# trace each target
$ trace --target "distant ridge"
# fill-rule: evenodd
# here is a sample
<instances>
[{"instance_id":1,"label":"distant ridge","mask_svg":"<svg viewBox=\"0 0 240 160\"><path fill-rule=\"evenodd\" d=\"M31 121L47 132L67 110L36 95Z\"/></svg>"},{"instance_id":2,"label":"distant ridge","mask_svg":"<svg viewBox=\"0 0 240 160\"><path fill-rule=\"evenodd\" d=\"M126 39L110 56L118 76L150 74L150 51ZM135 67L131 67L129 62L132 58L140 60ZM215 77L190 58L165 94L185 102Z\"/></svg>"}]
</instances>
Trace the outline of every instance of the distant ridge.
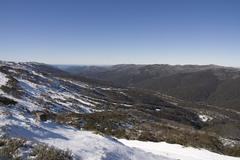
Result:
<instances>
[{"instance_id":1,"label":"distant ridge","mask_svg":"<svg viewBox=\"0 0 240 160\"><path fill-rule=\"evenodd\" d=\"M240 69L238 68L221 66L212 64L208 65L177 65L159 64L147 65L125 64L118 64L120 65L106 66L108 67L94 66L74 66L66 68L64 70L76 76L83 76L91 78L98 79L111 82L117 85L131 87L147 89L157 91L185 100L204 103L209 104L240 110Z\"/></svg>"}]
</instances>

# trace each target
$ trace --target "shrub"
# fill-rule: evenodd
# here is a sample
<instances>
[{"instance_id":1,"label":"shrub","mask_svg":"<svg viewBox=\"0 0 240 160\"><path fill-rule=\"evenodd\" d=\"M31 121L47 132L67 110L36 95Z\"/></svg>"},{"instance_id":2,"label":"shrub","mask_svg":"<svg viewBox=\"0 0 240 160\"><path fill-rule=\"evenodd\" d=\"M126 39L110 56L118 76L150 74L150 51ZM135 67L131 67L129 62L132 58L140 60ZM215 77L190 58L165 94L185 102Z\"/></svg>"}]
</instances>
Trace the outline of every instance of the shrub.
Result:
<instances>
[{"instance_id":1,"label":"shrub","mask_svg":"<svg viewBox=\"0 0 240 160\"><path fill-rule=\"evenodd\" d=\"M0 104L7 105L15 105L17 102L11 99L4 97L0 97Z\"/></svg>"},{"instance_id":2,"label":"shrub","mask_svg":"<svg viewBox=\"0 0 240 160\"><path fill-rule=\"evenodd\" d=\"M49 147L45 145L38 145L33 149L32 154L32 156L36 157L33 159L36 160L71 160L73 159L72 156L71 152L68 150L66 151L57 149L53 147Z\"/></svg>"},{"instance_id":3,"label":"shrub","mask_svg":"<svg viewBox=\"0 0 240 160\"><path fill-rule=\"evenodd\" d=\"M17 157L18 151L18 149L22 147L24 145L25 141L26 140L18 139L4 139L6 140L1 139L0 142L0 147L1 145L0 152L0 159L7 160L16 160L21 158Z\"/></svg>"}]
</instances>

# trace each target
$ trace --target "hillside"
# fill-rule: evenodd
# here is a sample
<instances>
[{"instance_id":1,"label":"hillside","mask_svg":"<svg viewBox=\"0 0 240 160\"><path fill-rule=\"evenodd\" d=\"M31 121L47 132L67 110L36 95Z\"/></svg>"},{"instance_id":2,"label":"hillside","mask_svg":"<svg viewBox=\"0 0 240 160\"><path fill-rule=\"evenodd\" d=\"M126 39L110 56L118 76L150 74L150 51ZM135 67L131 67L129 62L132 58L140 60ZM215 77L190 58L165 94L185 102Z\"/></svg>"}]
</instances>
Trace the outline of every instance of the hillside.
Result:
<instances>
[{"instance_id":1,"label":"hillside","mask_svg":"<svg viewBox=\"0 0 240 160\"><path fill-rule=\"evenodd\" d=\"M198 151L199 155L207 153L209 159L212 157L226 159L240 159L235 157L226 156L224 155L240 156L240 128L239 124L240 118L240 113L230 110L220 109L210 106L198 107L198 104L191 104L187 103L177 104L153 91L134 88L117 87L110 83L72 75L49 65L37 63L25 63L1 62L0 69L0 159L43 159L44 156L50 156L64 157L59 159L110 160L110 159L123 160L127 159L136 160L142 159L163 160L171 160L176 159L187 160L188 155L182 155L192 150ZM147 144L145 141L151 141L157 145L162 146L166 143L175 148L175 144L180 144L182 154L171 153L171 147L167 153L157 152L146 150L140 146L132 148L130 144L136 144L132 140L137 140ZM191 146L191 148L185 148L182 146ZM200 150L196 148L204 148Z\"/></svg>"},{"instance_id":2,"label":"hillside","mask_svg":"<svg viewBox=\"0 0 240 160\"><path fill-rule=\"evenodd\" d=\"M183 100L194 102L201 103L234 109L240 111L240 69L235 68L212 65L174 65L176 66L168 65L117 65L113 66L76 66L65 68L65 70L74 75L79 76L83 76L87 77L111 82L117 85L138 88L146 89L156 91Z\"/></svg>"}]
</instances>

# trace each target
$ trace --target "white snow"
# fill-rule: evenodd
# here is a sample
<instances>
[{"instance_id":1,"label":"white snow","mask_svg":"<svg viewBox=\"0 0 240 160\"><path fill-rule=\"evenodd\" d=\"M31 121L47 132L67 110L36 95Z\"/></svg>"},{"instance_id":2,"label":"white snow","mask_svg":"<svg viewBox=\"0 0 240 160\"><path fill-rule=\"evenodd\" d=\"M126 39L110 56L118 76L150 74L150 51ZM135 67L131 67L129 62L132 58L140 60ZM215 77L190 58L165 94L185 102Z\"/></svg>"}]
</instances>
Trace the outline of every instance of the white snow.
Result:
<instances>
[{"instance_id":1,"label":"white snow","mask_svg":"<svg viewBox=\"0 0 240 160\"><path fill-rule=\"evenodd\" d=\"M122 106L131 107L134 105L128 104L121 104Z\"/></svg>"},{"instance_id":2,"label":"white snow","mask_svg":"<svg viewBox=\"0 0 240 160\"><path fill-rule=\"evenodd\" d=\"M95 106L95 105L89 102L88 102L85 100L79 98L77 99L76 100L83 104L87 105L88 106Z\"/></svg>"},{"instance_id":3,"label":"white snow","mask_svg":"<svg viewBox=\"0 0 240 160\"><path fill-rule=\"evenodd\" d=\"M46 77L41 74L34 71L31 72L31 73L36 76L38 76L45 79Z\"/></svg>"},{"instance_id":4,"label":"white snow","mask_svg":"<svg viewBox=\"0 0 240 160\"><path fill-rule=\"evenodd\" d=\"M160 155L156 155L137 149L128 147L124 145L115 139L110 137L106 137L87 131L80 131L74 128L67 126L62 125L49 121L42 123L34 121L34 118L16 109L12 109L8 111L12 114L4 114L4 110L0 115L0 127L7 126L9 134L14 137L20 137L25 138L29 140L48 144L56 147L57 148L66 150L67 149L71 150L76 160L80 159L87 160L139 160L143 159L152 160L174 160Z\"/></svg>"},{"instance_id":5,"label":"white snow","mask_svg":"<svg viewBox=\"0 0 240 160\"><path fill-rule=\"evenodd\" d=\"M108 87L110 88L106 88L100 87L100 89L105 90L113 90L113 88Z\"/></svg>"},{"instance_id":6,"label":"white snow","mask_svg":"<svg viewBox=\"0 0 240 160\"><path fill-rule=\"evenodd\" d=\"M198 149L190 147L184 147L180 145L174 144L170 144L163 142L146 142L127 140L123 139L117 140L110 137L106 137L99 135L93 133L88 131L81 131L71 127L62 125L49 121L41 123L36 121L34 116L27 114L23 109L21 112L19 105L29 106L27 108L35 109L35 105L34 107L32 103L26 104L18 100L19 104L12 108L8 108L0 107L0 127L7 127L9 134L15 137L22 137L32 141L42 142L56 147L62 149L70 149L74 155L75 159L92 160L110 160L114 159L121 160L140 160L144 159L151 160L221 160L240 160L240 158L222 155L215 153L202 149Z\"/></svg>"},{"instance_id":7,"label":"white snow","mask_svg":"<svg viewBox=\"0 0 240 160\"><path fill-rule=\"evenodd\" d=\"M8 78L5 76L7 75L1 72L0 73L0 87L6 85L8 81Z\"/></svg>"},{"instance_id":8,"label":"white snow","mask_svg":"<svg viewBox=\"0 0 240 160\"><path fill-rule=\"evenodd\" d=\"M78 106L83 110L84 110L85 113L92 113L94 110L90 108L83 105Z\"/></svg>"},{"instance_id":9,"label":"white snow","mask_svg":"<svg viewBox=\"0 0 240 160\"><path fill-rule=\"evenodd\" d=\"M199 115L199 117L203 123L204 122L211 121L213 118L207 115Z\"/></svg>"},{"instance_id":10,"label":"white snow","mask_svg":"<svg viewBox=\"0 0 240 160\"><path fill-rule=\"evenodd\" d=\"M126 159L137 160L141 159L158 160L164 160L168 159L161 156L157 156L137 149L133 149L123 145L114 139L109 137L105 137L93 133L88 131L79 131L73 128L64 126L60 126L55 124L51 122L48 122L41 125L43 129L59 136L59 138L45 138L36 138L40 141L52 145L61 149L70 149L74 154L76 159L80 158L80 157L84 160L93 160L110 159L108 160L115 159L120 159L124 160Z\"/></svg>"},{"instance_id":11,"label":"white snow","mask_svg":"<svg viewBox=\"0 0 240 160\"><path fill-rule=\"evenodd\" d=\"M66 91L60 92L57 90L50 89L48 92L49 96L53 99L67 100L68 99L76 99L76 98L73 93L67 92Z\"/></svg>"},{"instance_id":12,"label":"white snow","mask_svg":"<svg viewBox=\"0 0 240 160\"><path fill-rule=\"evenodd\" d=\"M21 87L23 89L29 94L34 97L36 97L40 98L42 94L48 93L52 90L51 89L46 87L46 86L34 83L28 80L22 79L17 79L19 83L19 84Z\"/></svg>"},{"instance_id":13,"label":"white snow","mask_svg":"<svg viewBox=\"0 0 240 160\"><path fill-rule=\"evenodd\" d=\"M69 102L62 102L58 100L54 101L61 105L69 107L71 107L73 104Z\"/></svg>"},{"instance_id":14,"label":"white snow","mask_svg":"<svg viewBox=\"0 0 240 160\"><path fill-rule=\"evenodd\" d=\"M190 147L184 147L180 145L174 144L170 144L163 142L146 142L129 140L121 139L117 140L110 137L105 137L94 133L89 131L81 131L69 126L61 125L50 121L44 122L37 122L31 115L25 114L18 109L8 109L6 113L1 107L0 109L0 127L7 126L9 134L15 137L22 137L32 141L42 142L56 147L64 150L68 149L72 151L75 159L92 160L140 160L144 159L151 160L216 160L240 160L240 158L222 155L215 153L202 149L198 149Z\"/></svg>"},{"instance_id":15,"label":"white snow","mask_svg":"<svg viewBox=\"0 0 240 160\"><path fill-rule=\"evenodd\" d=\"M15 70L11 69L7 70L12 73L18 74L17 73Z\"/></svg>"},{"instance_id":16,"label":"white snow","mask_svg":"<svg viewBox=\"0 0 240 160\"><path fill-rule=\"evenodd\" d=\"M90 108L86 106L95 106L95 105L91 103L79 98L68 92L62 92L58 93L53 91L51 91L50 90L51 94L49 94L51 98L55 100L55 102L56 102L64 106L68 106L73 105L72 103L68 102L68 99L72 99L77 101L81 103L82 104L78 104L78 107L82 109L83 111L84 109L84 112L88 113L92 113L93 110ZM64 102L62 102L58 100L66 101ZM70 108L68 108L71 110L74 110Z\"/></svg>"},{"instance_id":17,"label":"white snow","mask_svg":"<svg viewBox=\"0 0 240 160\"><path fill-rule=\"evenodd\" d=\"M126 93L121 91L122 92L118 92L121 94L125 96L128 96Z\"/></svg>"},{"instance_id":18,"label":"white snow","mask_svg":"<svg viewBox=\"0 0 240 160\"><path fill-rule=\"evenodd\" d=\"M50 90L49 95L53 100L59 99L65 101L66 99L62 96L64 95L61 95L52 91L51 92Z\"/></svg>"},{"instance_id":19,"label":"white snow","mask_svg":"<svg viewBox=\"0 0 240 160\"><path fill-rule=\"evenodd\" d=\"M18 108L23 107L24 107L28 109L30 111L34 111L43 109L42 108L42 107L33 103L28 99L27 98L23 99L18 99L10 95L3 93L1 93L1 96L11 99L17 102L18 103L14 106L16 107L20 107ZM1 109L1 105L0 107Z\"/></svg>"},{"instance_id":20,"label":"white snow","mask_svg":"<svg viewBox=\"0 0 240 160\"><path fill-rule=\"evenodd\" d=\"M31 98L37 98L35 99L30 99L26 96L24 100L27 102L38 103L36 100L44 99L46 100L44 96L47 95L51 98L50 101L56 102L54 108L55 106L54 110L57 111L64 109L62 108L75 112L79 113L79 109L84 112L89 113L90 113L96 110L94 110L88 107L88 106L95 107L95 104L92 103L87 100L87 98L82 97L78 94L74 93L70 93L67 89L61 86L47 87L43 85L37 84L25 79L17 78L18 81L21 88L31 96ZM73 105L72 100L76 101ZM77 107L79 108L77 111ZM74 106L76 107L71 107Z\"/></svg>"},{"instance_id":21,"label":"white snow","mask_svg":"<svg viewBox=\"0 0 240 160\"><path fill-rule=\"evenodd\" d=\"M200 149L189 147L185 147L181 145L175 144L171 144L164 142L145 142L134 140L130 140L120 139L118 140L127 146L144 150L144 151L152 153L158 155L164 156L175 159L182 160L240 160L240 158L223 155L218 154L204 149Z\"/></svg>"},{"instance_id":22,"label":"white snow","mask_svg":"<svg viewBox=\"0 0 240 160\"><path fill-rule=\"evenodd\" d=\"M88 88L91 87L87 84L82 82L77 82L69 80L63 80L65 81L73 84L78 86L82 88Z\"/></svg>"},{"instance_id":23,"label":"white snow","mask_svg":"<svg viewBox=\"0 0 240 160\"><path fill-rule=\"evenodd\" d=\"M18 80L18 81L21 87L26 91L32 95L37 96L39 96L40 93L37 89L37 85L27 80L19 79Z\"/></svg>"},{"instance_id":24,"label":"white snow","mask_svg":"<svg viewBox=\"0 0 240 160\"><path fill-rule=\"evenodd\" d=\"M224 146L228 146L233 147L237 145L239 145L240 142L239 142L235 140L228 139L226 138L220 137L219 139L222 143Z\"/></svg>"},{"instance_id":25,"label":"white snow","mask_svg":"<svg viewBox=\"0 0 240 160\"><path fill-rule=\"evenodd\" d=\"M96 105L101 103L97 102L96 101L96 100L100 101L98 99L85 96L84 97L87 101L95 106Z\"/></svg>"}]
</instances>

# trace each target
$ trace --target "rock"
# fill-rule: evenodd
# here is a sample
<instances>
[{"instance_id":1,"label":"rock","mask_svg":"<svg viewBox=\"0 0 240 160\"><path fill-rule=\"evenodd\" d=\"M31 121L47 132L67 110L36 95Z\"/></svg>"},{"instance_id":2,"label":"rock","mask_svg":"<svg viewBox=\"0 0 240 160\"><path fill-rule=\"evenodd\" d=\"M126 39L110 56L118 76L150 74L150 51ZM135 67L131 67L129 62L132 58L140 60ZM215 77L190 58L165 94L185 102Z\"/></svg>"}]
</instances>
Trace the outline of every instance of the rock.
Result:
<instances>
[{"instance_id":1,"label":"rock","mask_svg":"<svg viewBox=\"0 0 240 160\"><path fill-rule=\"evenodd\" d=\"M46 113L42 112L36 112L36 119L39 121L47 121L47 117Z\"/></svg>"}]
</instances>

